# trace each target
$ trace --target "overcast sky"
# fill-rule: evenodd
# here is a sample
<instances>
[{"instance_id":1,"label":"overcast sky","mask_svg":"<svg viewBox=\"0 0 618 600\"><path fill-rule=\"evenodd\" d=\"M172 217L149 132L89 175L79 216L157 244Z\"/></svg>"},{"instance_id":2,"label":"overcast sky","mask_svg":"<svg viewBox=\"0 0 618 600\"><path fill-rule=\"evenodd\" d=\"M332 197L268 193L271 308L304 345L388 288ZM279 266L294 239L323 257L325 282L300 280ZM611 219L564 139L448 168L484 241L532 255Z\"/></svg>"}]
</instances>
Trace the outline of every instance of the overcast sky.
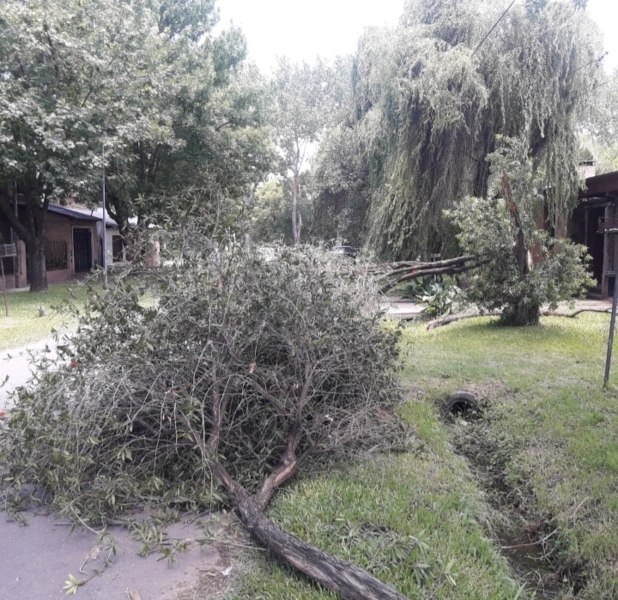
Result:
<instances>
[{"instance_id":1,"label":"overcast sky","mask_svg":"<svg viewBox=\"0 0 618 600\"><path fill-rule=\"evenodd\" d=\"M218 0L222 26L227 26L232 21L243 30L248 41L249 56L264 71L269 71L277 55L285 55L296 60L313 61L317 55L329 59L339 54L346 54L355 52L357 41L365 27L373 25L395 24L403 8L404 0ZM615 32L618 24L618 0L588 0L588 10L593 19L597 21L604 34L606 48L610 53L604 61L606 68L614 69L618 64L618 37Z\"/></svg>"}]
</instances>

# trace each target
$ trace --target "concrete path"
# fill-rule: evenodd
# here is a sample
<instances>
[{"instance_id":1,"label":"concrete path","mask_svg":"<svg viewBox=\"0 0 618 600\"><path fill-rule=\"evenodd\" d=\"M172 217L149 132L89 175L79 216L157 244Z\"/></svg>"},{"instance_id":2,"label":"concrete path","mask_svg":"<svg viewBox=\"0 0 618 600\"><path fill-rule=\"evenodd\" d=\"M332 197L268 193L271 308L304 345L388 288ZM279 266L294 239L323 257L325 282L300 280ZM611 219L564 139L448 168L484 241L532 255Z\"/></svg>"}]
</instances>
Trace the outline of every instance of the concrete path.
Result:
<instances>
[{"instance_id":1,"label":"concrete path","mask_svg":"<svg viewBox=\"0 0 618 600\"><path fill-rule=\"evenodd\" d=\"M393 297L394 298L388 298L388 302L381 303L381 308L387 312L392 317L403 319L414 319L419 317L422 312L426 307L426 304L416 303L406 299Z\"/></svg>"},{"instance_id":2,"label":"concrete path","mask_svg":"<svg viewBox=\"0 0 618 600\"><path fill-rule=\"evenodd\" d=\"M225 588L230 577L236 569L230 569L232 562L223 548L206 544L202 546L195 540L204 539L204 532L194 524L187 526L180 522L167 529L170 538L186 541L190 549L176 554L177 562L173 564L161 559L161 553L154 553L145 559L137 555L141 542L132 538L125 528L110 526L107 531L114 538L116 554L111 553L107 542L99 544L99 537L91 531L79 528L72 532L67 520L26 513L27 526L7 521L4 514L0 514L0 600L60 600L67 597L64 587L70 575L85 583L78 588L77 597L86 600L124 600L128 599L155 600L172 600L184 591L195 590L203 572L208 574L209 591L216 592ZM215 598L214 594L203 597ZM109 566L104 566L109 557Z\"/></svg>"},{"instance_id":3,"label":"concrete path","mask_svg":"<svg viewBox=\"0 0 618 600\"><path fill-rule=\"evenodd\" d=\"M12 402L9 397L11 391L13 391L17 386L24 385L31 376L30 365L32 356L41 355L48 352L47 356L51 358L55 356L55 343L53 339L48 339L19 348L0 352L0 385L0 411L9 408Z\"/></svg>"}]
</instances>

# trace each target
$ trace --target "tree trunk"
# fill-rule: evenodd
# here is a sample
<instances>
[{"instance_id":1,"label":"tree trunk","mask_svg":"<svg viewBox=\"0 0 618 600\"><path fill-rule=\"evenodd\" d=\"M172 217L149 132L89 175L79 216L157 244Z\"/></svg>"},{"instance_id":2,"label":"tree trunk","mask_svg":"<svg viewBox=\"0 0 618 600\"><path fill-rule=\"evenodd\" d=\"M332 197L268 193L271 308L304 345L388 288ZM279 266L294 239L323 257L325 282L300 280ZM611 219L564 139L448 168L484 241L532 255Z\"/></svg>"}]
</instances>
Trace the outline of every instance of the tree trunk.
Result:
<instances>
[{"instance_id":1,"label":"tree trunk","mask_svg":"<svg viewBox=\"0 0 618 600\"><path fill-rule=\"evenodd\" d=\"M291 534L284 531L263 513L259 501L249 495L244 488L231 477L221 463L215 461L211 466L213 474L219 479L238 512L241 522L253 536L280 560L326 588L339 594L346 600L410 600L390 586L375 578L359 566L326 553ZM268 500L269 496L260 503L264 505Z\"/></svg>"},{"instance_id":2,"label":"tree trunk","mask_svg":"<svg viewBox=\"0 0 618 600\"><path fill-rule=\"evenodd\" d=\"M29 245L27 242L28 256L28 264L30 283L30 292L44 292L48 291L48 285L46 273L45 237L35 237Z\"/></svg>"},{"instance_id":3,"label":"tree trunk","mask_svg":"<svg viewBox=\"0 0 618 600\"><path fill-rule=\"evenodd\" d=\"M292 227L293 241L294 245L298 245L300 242L300 225L299 221L298 214L299 179L299 175L294 172L292 186Z\"/></svg>"},{"instance_id":4,"label":"tree trunk","mask_svg":"<svg viewBox=\"0 0 618 600\"><path fill-rule=\"evenodd\" d=\"M20 221L16 198L11 205L8 197L0 193L0 214L3 214L20 239L25 242L27 249L28 270L31 292L42 292L48 290L45 262L46 230L46 217L49 204L49 197L45 195L43 205L39 205L38 194L31 193L25 196L24 210L25 208L24 222Z\"/></svg>"},{"instance_id":5,"label":"tree trunk","mask_svg":"<svg viewBox=\"0 0 618 600\"><path fill-rule=\"evenodd\" d=\"M511 315L511 324L515 326L520 326L539 325L541 313L539 305L520 302L514 306Z\"/></svg>"}]
</instances>

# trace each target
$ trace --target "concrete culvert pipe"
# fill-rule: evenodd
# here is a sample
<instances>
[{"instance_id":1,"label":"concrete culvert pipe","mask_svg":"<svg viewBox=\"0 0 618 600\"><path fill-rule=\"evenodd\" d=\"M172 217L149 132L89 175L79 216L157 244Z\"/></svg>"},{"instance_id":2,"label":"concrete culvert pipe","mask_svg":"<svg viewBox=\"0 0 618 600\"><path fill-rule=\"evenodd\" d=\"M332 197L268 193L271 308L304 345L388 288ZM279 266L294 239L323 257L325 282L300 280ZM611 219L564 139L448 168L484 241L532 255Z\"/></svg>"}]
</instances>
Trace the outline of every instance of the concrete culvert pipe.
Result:
<instances>
[{"instance_id":1,"label":"concrete culvert pipe","mask_svg":"<svg viewBox=\"0 0 618 600\"><path fill-rule=\"evenodd\" d=\"M453 415L457 415L459 416L479 412L479 404L474 394L464 391L454 391L447 399L444 406L447 412Z\"/></svg>"}]
</instances>

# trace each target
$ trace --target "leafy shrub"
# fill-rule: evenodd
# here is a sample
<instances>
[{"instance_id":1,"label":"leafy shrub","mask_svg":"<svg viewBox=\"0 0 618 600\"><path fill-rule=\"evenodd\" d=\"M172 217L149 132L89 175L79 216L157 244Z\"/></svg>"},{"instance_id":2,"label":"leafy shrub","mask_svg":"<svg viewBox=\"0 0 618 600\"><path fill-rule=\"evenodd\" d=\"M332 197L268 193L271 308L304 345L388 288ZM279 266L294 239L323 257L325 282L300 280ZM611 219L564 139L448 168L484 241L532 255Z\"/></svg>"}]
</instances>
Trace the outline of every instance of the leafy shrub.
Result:
<instances>
[{"instance_id":1,"label":"leafy shrub","mask_svg":"<svg viewBox=\"0 0 618 600\"><path fill-rule=\"evenodd\" d=\"M460 297L461 291L453 279L449 277L431 276L427 276L413 281L407 285L402 296L428 304L423 314L432 318L438 316L447 315L451 313L456 305L457 301Z\"/></svg>"},{"instance_id":2,"label":"leafy shrub","mask_svg":"<svg viewBox=\"0 0 618 600\"><path fill-rule=\"evenodd\" d=\"M399 361L395 334L379 326L379 307L370 285L349 261L333 260L329 254L307 247L289 249L274 247L267 252L246 249L230 235L214 236L201 220L191 218L176 231L158 231L164 268L144 273L137 264L121 274L107 292L91 290L92 298L80 315L79 327L69 343L60 345L58 359L41 363L34 381L18 391L15 407L0 428L0 464L4 465L3 484L13 490L32 482L51 492L55 505L66 513L87 520L99 520L144 502L173 504L198 508L221 500L209 467L214 459L251 492L285 455L290 435L297 436L296 455L300 469L307 469L318 462L391 446L397 440L403 441L406 433L391 411L401 398L393 375ZM216 445L207 441L216 429Z\"/></svg>"}]
</instances>

